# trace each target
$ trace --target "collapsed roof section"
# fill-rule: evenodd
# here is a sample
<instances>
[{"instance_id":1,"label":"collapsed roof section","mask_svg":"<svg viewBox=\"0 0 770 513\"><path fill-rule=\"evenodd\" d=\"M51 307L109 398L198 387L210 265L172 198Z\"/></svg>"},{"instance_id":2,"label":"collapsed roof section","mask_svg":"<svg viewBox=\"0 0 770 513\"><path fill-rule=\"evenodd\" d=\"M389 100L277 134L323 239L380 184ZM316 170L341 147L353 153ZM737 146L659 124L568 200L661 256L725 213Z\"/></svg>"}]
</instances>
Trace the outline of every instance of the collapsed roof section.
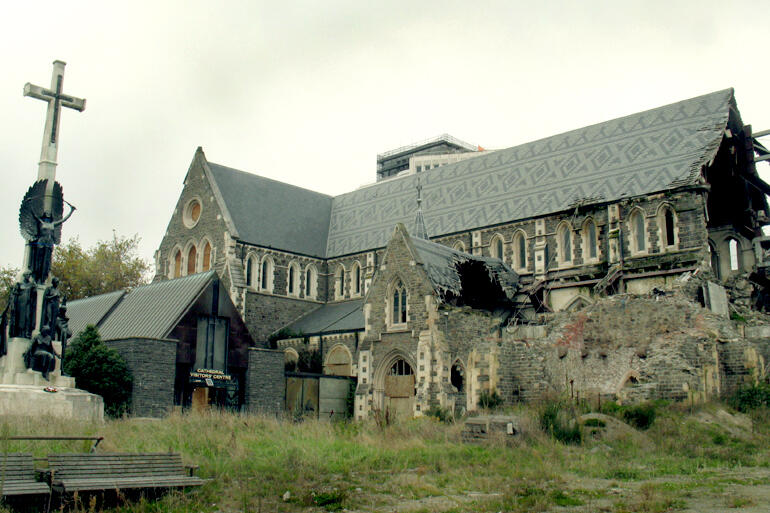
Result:
<instances>
[{"instance_id":1,"label":"collapsed roof section","mask_svg":"<svg viewBox=\"0 0 770 513\"><path fill-rule=\"evenodd\" d=\"M417 263L421 264L438 297L442 303L458 306L464 306L491 311L508 308L512 308L515 295L519 286L519 276L501 260L495 258L472 255L446 246L408 235L403 224L399 224L396 230L401 230L412 249Z\"/></svg>"}]
</instances>

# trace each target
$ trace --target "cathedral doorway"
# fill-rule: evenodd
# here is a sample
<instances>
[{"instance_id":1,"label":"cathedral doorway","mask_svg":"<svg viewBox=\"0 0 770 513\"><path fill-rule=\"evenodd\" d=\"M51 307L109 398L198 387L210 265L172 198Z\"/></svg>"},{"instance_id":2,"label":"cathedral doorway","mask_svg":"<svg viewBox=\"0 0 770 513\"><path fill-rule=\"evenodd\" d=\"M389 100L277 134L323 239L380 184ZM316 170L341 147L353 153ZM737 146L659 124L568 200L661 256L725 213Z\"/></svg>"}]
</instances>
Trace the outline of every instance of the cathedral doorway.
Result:
<instances>
[{"instance_id":1,"label":"cathedral doorway","mask_svg":"<svg viewBox=\"0 0 770 513\"><path fill-rule=\"evenodd\" d=\"M385 408L395 417L400 418L412 418L413 412L415 379L413 370L409 363L402 358L398 358L391 364L384 381Z\"/></svg>"}]
</instances>

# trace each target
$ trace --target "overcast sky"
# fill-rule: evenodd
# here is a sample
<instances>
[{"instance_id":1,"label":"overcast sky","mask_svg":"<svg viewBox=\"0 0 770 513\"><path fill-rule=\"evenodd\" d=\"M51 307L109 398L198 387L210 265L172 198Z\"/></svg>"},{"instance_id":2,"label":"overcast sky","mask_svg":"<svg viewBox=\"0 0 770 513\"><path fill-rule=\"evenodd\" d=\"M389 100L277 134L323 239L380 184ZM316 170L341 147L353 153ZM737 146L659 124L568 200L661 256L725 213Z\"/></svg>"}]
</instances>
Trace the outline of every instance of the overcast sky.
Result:
<instances>
[{"instance_id":1,"label":"overcast sky","mask_svg":"<svg viewBox=\"0 0 770 513\"><path fill-rule=\"evenodd\" d=\"M208 160L336 196L375 179L376 153L445 133L487 148L503 148L732 86L744 121L758 130L770 129L770 72L762 57L770 31L759 2L692 1L524 2L383 1L268 2L252 1L5 2L0 13L0 44L3 60L0 76L0 265L21 266L24 245L18 231L18 208L24 193L36 177L46 104L21 95L26 82L48 87L55 58L67 62L63 91L88 100L83 114L66 108L62 114L57 179L77 211L64 228L64 238L78 237L85 247L116 234L142 236L141 256L151 261L174 208L195 149L202 145Z\"/></svg>"}]
</instances>

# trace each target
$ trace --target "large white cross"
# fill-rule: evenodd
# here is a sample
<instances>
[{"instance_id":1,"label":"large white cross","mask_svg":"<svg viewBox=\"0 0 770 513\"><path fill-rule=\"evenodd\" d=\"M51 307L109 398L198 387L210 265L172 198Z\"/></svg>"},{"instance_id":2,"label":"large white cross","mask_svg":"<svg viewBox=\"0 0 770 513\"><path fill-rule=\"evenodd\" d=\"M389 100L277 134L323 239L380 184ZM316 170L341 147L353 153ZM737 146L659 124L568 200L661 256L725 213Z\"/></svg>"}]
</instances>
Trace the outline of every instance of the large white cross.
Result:
<instances>
[{"instance_id":1,"label":"large white cross","mask_svg":"<svg viewBox=\"0 0 770 513\"><path fill-rule=\"evenodd\" d=\"M28 96L48 102L46 121L39 164L38 180L48 179L49 188L53 187L57 162L57 153L60 112L62 106L74 109L81 112L85 109L86 100L62 94L64 68L67 63L57 60L52 63L54 67L52 76L50 90L27 82L24 87L24 96Z\"/></svg>"}]
</instances>

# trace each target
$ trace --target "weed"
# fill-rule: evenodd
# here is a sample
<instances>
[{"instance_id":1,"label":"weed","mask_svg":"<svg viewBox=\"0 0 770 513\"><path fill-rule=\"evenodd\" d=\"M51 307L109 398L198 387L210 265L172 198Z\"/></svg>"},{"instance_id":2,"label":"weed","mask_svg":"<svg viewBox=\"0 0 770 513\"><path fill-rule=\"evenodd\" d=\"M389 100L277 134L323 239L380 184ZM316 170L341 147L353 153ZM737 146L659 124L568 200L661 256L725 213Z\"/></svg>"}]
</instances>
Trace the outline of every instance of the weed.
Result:
<instances>
[{"instance_id":1,"label":"weed","mask_svg":"<svg viewBox=\"0 0 770 513\"><path fill-rule=\"evenodd\" d=\"M729 400L730 405L737 410L743 412L747 412L758 409L770 407L770 384L764 383L759 383L753 385L741 387Z\"/></svg>"},{"instance_id":2,"label":"weed","mask_svg":"<svg viewBox=\"0 0 770 513\"><path fill-rule=\"evenodd\" d=\"M503 401L495 389L491 391L487 390L482 390L478 402L478 406L483 409L490 410L495 410L503 404Z\"/></svg>"},{"instance_id":3,"label":"weed","mask_svg":"<svg viewBox=\"0 0 770 513\"><path fill-rule=\"evenodd\" d=\"M313 503L317 506L322 507L328 511L341 511L343 508L343 502L345 499L345 493L340 490L331 490L333 491L317 493L313 497Z\"/></svg>"},{"instance_id":4,"label":"weed","mask_svg":"<svg viewBox=\"0 0 770 513\"><path fill-rule=\"evenodd\" d=\"M454 418L452 412L449 408L443 408L440 406L435 405L425 412L426 416L434 418L442 422L446 423L450 423L454 422Z\"/></svg>"},{"instance_id":5,"label":"weed","mask_svg":"<svg viewBox=\"0 0 770 513\"><path fill-rule=\"evenodd\" d=\"M600 419L593 418L589 418L584 421L583 425L589 427L606 427L606 423Z\"/></svg>"},{"instance_id":6,"label":"weed","mask_svg":"<svg viewBox=\"0 0 770 513\"><path fill-rule=\"evenodd\" d=\"M549 400L544 403L540 418L540 425L542 430L561 442L567 444L580 444L582 441L582 433L574 411L562 401L558 400ZM565 419L569 415L571 419Z\"/></svg>"},{"instance_id":7,"label":"weed","mask_svg":"<svg viewBox=\"0 0 770 513\"><path fill-rule=\"evenodd\" d=\"M579 506L585 504L582 500L572 497L560 490L556 490L551 493L551 498L555 504L562 507Z\"/></svg>"}]
</instances>

